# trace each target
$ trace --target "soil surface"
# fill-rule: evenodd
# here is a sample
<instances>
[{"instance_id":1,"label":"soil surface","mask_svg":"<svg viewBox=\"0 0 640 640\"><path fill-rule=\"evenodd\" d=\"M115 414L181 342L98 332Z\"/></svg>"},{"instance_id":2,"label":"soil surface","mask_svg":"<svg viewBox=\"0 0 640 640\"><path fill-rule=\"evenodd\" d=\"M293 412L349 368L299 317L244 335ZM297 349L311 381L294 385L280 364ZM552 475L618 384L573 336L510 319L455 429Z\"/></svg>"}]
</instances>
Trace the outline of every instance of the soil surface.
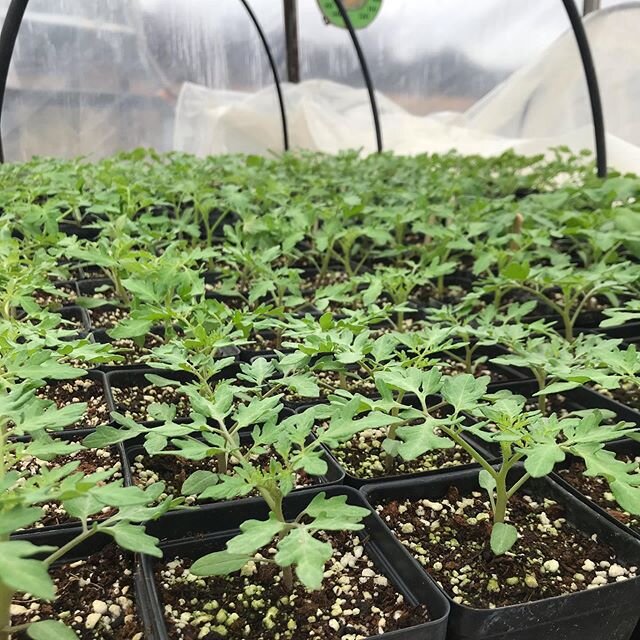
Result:
<instances>
[{"instance_id":1,"label":"soil surface","mask_svg":"<svg viewBox=\"0 0 640 640\"><path fill-rule=\"evenodd\" d=\"M86 377L68 381L55 381L48 383L37 390L37 395L41 398L52 400L60 408L75 403L86 402L88 406L83 418L75 424L65 427L66 430L88 428L94 428L100 425L108 423L110 418L107 404L104 395L102 384L99 381Z\"/></svg>"},{"instance_id":2,"label":"soil surface","mask_svg":"<svg viewBox=\"0 0 640 640\"><path fill-rule=\"evenodd\" d=\"M640 411L640 387L636 385L626 384L617 389L609 390L597 386L596 391L605 396L613 399L637 411Z\"/></svg>"},{"instance_id":3,"label":"soil surface","mask_svg":"<svg viewBox=\"0 0 640 640\"><path fill-rule=\"evenodd\" d=\"M51 461L45 461L29 456L21 459L17 466L17 471L30 473L34 475L44 469L49 470L59 468L71 462L80 462L75 472L80 472L87 475L108 470L114 471L111 480L122 479L121 462L117 448L110 449L83 449L71 455L58 457ZM61 525L74 521L66 512L59 502L50 502L42 505L44 514L38 522L34 524L32 528ZM107 517L113 513L114 509L105 506L100 517Z\"/></svg>"},{"instance_id":4,"label":"soil surface","mask_svg":"<svg viewBox=\"0 0 640 640\"><path fill-rule=\"evenodd\" d=\"M113 364L117 366L123 366L144 363L145 359L149 357L151 350L164 344L162 337L155 334L147 334L143 345L139 346L133 340L127 339L112 340L111 344L116 354L125 358Z\"/></svg>"},{"instance_id":5,"label":"soil surface","mask_svg":"<svg viewBox=\"0 0 640 640\"><path fill-rule=\"evenodd\" d=\"M56 618L62 620L74 630L80 640L144 640L143 625L137 614L134 598L134 565L131 557L126 555L113 544L109 544L105 548L83 560L54 566L49 572L57 588L57 599L51 603L19 596L13 599L11 625L18 625L43 619ZM27 635L20 635L18 640L25 640Z\"/></svg>"},{"instance_id":6,"label":"soil surface","mask_svg":"<svg viewBox=\"0 0 640 640\"><path fill-rule=\"evenodd\" d=\"M36 290L32 296L38 305L49 307L54 307L58 308L64 305L73 305L77 297L77 293L75 287L70 284L54 284L54 286L60 293L58 294L46 292L42 290Z\"/></svg>"},{"instance_id":7,"label":"soil surface","mask_svg":"<svg viewBox=\"0 0 640 640\"><path fill-rule=\"evenodd\" d=\"M600 477L589 477L584 475L586 467L582 460L573 460L568 468L557 470L558 474L567 482L577 489L585 496L594 502L619 521L640 532L640 517L632 515L622 509L615 500L605 479ZM618 454L616 458L625 462L640 462L640 456L635 458L631 456Z\"/></svg>"},{"instance_id":8,"label":"soil surface","mask_svg":"<svg viewBox=\"0 0 640 640\"><path fill-rule=\"evenodd\" d=\"M158 387L150 384L131 386L115 386L112 382L111 389L115 406L115 411L133 419L137 421L147 421L152 419L148 412L149 405L156 403L170 404L177 407L176 418L188 418L190 411L190 406L187 396L170 387Z\"/></svg>"},{"instance_id":9,"label":"soil surface","mask_svg":"<svg viewBox=\"0 0 640 640\"><path fill-rule=\"evenodd\" d=\"M609 546L576 529L567 522L564 508L555 501L517 493L510 502L507 521L518 528L519 537L511 551L499 558L493 555L488 545L491 529L491 509L485 493L475 492L462 496L456 487L450 487L444 500L393 501L377 507L377 511L395 534L432 576L457 603L480 608L493 608L563 595L634 577L638 568L626 566Z\"/></svg>"},{"instance_id":10,"label":"soil surface","mask_svg":"<svg viewBox=\"0 0 640 640\"><path fill-rule=\"evenodd\" d=\"M473 463L471 458L462 448L457 445L449 449L434 450L413 461L405 461L400 457L396 457L392 468L387 470L385 466L387 456L381 446L386 436L386 431L381 429L368 429L355 436L348 442L332 450L333 455L347 473L360 479L379 478L387 476L434 471Z\"/></svg>"},{"instance_id":11,"label":"soil surface","mask_svg":"<svg viewBox=\"0 0 640 640\"><path fill-rule=\"evenodd\" d=\"M121 307L115 307L108 305L89 310L89 313L92 329L107 329L115 327L120 322L129 316L129 310Z\"/></svg>"},{"instance_id":12,"label":"soil surface","mask_svg":"<svg viewBox=\"0 0 640 640\"><path fill-rule=\"evenodd\" d=\"M180 556L156 566L156 578L170 638L174 640L195 640L202 637L208 640L237 640L249 638L256 640L299 640L313 638L320 640L355 640L424 623L429 620L426 605L413 606L407 603L384 574L380 573L367 556L361 540L353 534L336 534L330 538L335 553L325 566L326 570L322 590L309 592L297 584L290 594L282 587L279 568L271 564L251 563L240 572L224 577L195 578L188 572L193 560ZM270 557L275 549L264 549L257 559ZM198 553L214 551L200 547Z\"/></svg>"}]
</instances>

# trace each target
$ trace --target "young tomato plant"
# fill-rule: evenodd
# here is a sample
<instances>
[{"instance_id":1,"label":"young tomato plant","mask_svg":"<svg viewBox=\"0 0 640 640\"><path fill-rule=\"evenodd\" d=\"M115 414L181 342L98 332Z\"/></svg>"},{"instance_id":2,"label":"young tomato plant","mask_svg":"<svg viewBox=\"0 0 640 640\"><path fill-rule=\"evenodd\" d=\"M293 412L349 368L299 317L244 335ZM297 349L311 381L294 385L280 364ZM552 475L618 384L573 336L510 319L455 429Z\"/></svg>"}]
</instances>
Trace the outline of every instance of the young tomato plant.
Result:
<instances>
[{"instance_id":1,"label":"young tomato plant","mask_svg":"<svg viewBox=\"0 0 640 640\"><path fill-rule=\"evenodd\" d=\"M611 265L597 263L588 268L583 269L568 265L534 266L511 263L497 278L488 281L487 290L498 291L503 295L510 290L518 289L534 297L543 303L560 317L564 331L565 338L570 342L575 338L574 329L581 313L597 303L597 296L604 296L615 305L619 295L631 294L630 284L638 279L638 266L631 263Z\"/></svg>"},{"instance_id":2,"label":"young tomato plant","mask_svg":"<svg viewBox=\"0 0 640 640\"><path fill-rule=\"evenodd\" d=\"M414 372L401 383L417 397L418 405L402 405L399 414L411 423L397 427L396 434L399 439L398 454L407 460L414 459L433 449L450 447L457 443L481 466L480 485L488 492L493 514L493 523L489 543L494 554L502 555L511 549L518 537L517 529L506 521L509 501L528 479L544 477L569 454L582 458L585 462L588 475L603 477L609 484L613 495L623 508L633 513L640 513L640 488L635 471L639 464L628 465L615 459L615 455L604 448L607 443L622 437L640 438L637 427L628 423L602 426L602 414L596 410L585 412L580 416L560 418L555 414L545 418L539 411L525 411L525 398L505 391L486 396L487 378L475 378L468 374L446 377L440 381L439 390L443 399L451 408L451 413L443 418L434 418L426 401L428 393L432 391L437 374L430 372ZM500 447L500 461L495 466L465 437L465 433ZM515 481L510 479L510 473L519 462L524 465L523 475ZM464 414L472 414L480 422L471 422Z\"/></svg>"}]
</instances>

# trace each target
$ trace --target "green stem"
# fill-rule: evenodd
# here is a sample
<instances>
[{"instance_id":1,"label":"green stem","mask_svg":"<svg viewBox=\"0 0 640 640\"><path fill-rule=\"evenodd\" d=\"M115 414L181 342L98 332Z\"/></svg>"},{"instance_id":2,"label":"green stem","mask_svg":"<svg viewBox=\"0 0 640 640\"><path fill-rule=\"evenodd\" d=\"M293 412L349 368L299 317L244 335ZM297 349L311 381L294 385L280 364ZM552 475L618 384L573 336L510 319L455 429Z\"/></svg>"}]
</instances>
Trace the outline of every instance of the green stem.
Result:
<instances>
[{"instance_id":1,"label":"green stem","mask_svg":"<svg viewBox=\"0 0 640 640\"><path fill-rule=\"evenodd\" d=\"M546 377L545 372L534 367L533 372L537 382L539 391L543 391L546 386ZM545 416L546 414L547 404L545 395L538 395L538 408Z\"/></svg>"},{"instance_id":2,"label":"green stem","mask_svg":"<svg viewBox=\"0 0 640 640\"><path fill-rule=\"evenodd\" d=\"M507 499L510 499L531 477L529 473L525 473L507 492Z\"/></svg>"},{"instance_id":3,"label":"green stem","mask_svg":"<svg viewBox=\"0 0 640 640\"><path fill-rule=\"evenodd\" d=\"M9 589L0 583L0 640L9 640L10 636L8 631L6 630L10 624L10 616L11 618L10 610L14 593L14 592Z\"/></svg>"},{"instance_id":4,"label":"green stem","mask_svg":"<svg viewBox=\"0 0 640 640\"><path fill-rule=\"evenodd\" d=\"M86 529L77 536L51 554L46 559L42 560L46 567L48 567L61 558L66 554L84 541L91 537L99 530L94 526L90 529Z\"/></svg>"},{"instance_id":5,"label":"green stem","mask_svg":"<svg viewBox=\"0 0 640 640\"><path fill-rule=\"evenodd\" d=\"M496 478L497 474L494 468L485 460L483 456L479 453L465 440L450 427L445 425L438 426L443 433L447 435L457 444L462 448L486 471L494 478Z\"/></svg>"},{"instance_id":6,"label":"green stem","mask_svg":"<svg viewBox=\"0 0 640 640\"><path fill-rule=\"evenodd\" d=\"M388 474L392 472L395 466L395 456L390 455L389 453L385 453L384 458L384 464L386 473ZM402 423L395 423L390 426L387 434L387 438L394 441L397 440L397 430ZM397 399L397 403L401 404L403 400L405 392L401 390ZM394 407L391 411L391 415L395 417L398 416L399 411L399 407Z\"/></svg>"}]
</instances>

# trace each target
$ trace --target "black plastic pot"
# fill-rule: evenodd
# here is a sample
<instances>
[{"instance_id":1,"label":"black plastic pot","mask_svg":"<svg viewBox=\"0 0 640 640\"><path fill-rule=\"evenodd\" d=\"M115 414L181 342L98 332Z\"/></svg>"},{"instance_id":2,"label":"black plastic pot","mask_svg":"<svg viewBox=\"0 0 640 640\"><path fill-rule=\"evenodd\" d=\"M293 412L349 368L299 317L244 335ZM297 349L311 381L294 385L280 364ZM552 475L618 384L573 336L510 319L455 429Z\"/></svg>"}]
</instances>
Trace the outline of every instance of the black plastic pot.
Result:
<instances>
[{"instance_id":1,"label":"black plastic pot","mask_svg":"<svg viewBox=\"0 0 640 640\"><path fill-rule=\"evenodd\" d=\"M71 520L71 521L56 525L49 525L42 527L31 527L20 531L19 535L34 534L43 534L51 532L66 531L72 529L77 529L79 525L79 520ZM58 440L63 440L67 442L77 442L81 443L86 436L94 432L93 428L85 430L81 430L61 432L56 432L54 437ZM119 458L123 479L125 478L125 466L123 452L119 445L108 447L103 447L111 449L113 454ZM27 442L30 438L20 438L21 441Z\"/></svg>"},{"instance_id":2,"label":"black plastic pot","mask_svg":"<svg viewBox=\"0 0 640 640\"><path fill-rule=\"evenodd\" d=\"M60 314L63 319L81 324L82 328L80 331L81 335L86 334L90 329L90 321L86 310L76 305L69 305L61 308L55 312Z\"/></svg>"},{"instance_id":3,"label":"black plastic pot","mask_svg":"<svg viewBox=\"0 0 640 640\"><path fill-rule=\"evenodd\" d=\"M145 581L139 557L136 553L133 557L134 575L134 584L135 592L133 598L136 604L136 610L140 618L147 638L154 627L151 609L145 598L147 594ZM70 541L82 532L81 527L73 527L54 531L37 531L21 533L11 537L16 540L26 540L38 546L48 546L61 547ZM55 565L63 564L85 559L89 556L99 551L112 542L113 538L104 534L96 534L75 547L59 561ZM87 610L89 610L96 595L87 591Z\"/></svg>"},{"instance_id":4,"label":"black plastic pot","mask_svg":"<svg viewBox=\"0 0 640 640\"><path fill-rule=\"evenodd\" d=\"M447 640L619 640L629 640L640 617L640 577L572 594L493 609L479 609L457 604L447 594L451 607ZM633 565L640 565L640 541L593 510L550 478L529 480L526 486L532 493L553 499L564 506L568 522L590 535L595 534L616 551L620 559ZM457 487L463 495L472 491L480 491L477 471L460 471L434 477L367 486L361 491L369 503L375 505L391 500L441 499L452 485ZM397 547L410 557L417 567L421 566L396 538ZM514 470L514 479L524 472L521 467Z\"/></svg>"},{"instance_id":5,"label":"black plastic pot","mask_svg":"<svg viewBox=\"0 0 640 640\"><path fill-rule=\"evenodd\" d=\"M130 486L134 485L132 465L136 456L142 454L147 455L142 438L137 438L127 443L123 443L123 474L126 485ZM328 467L326 475L316 477L318 482L310 487L296 489L296 491L305 490L320 486L339 485L343 484L344 476L344 472L331 456L325 452L323 457ZM250 433L244 430L240 432L240 444L249 444L253 441Z\"/></svg>"},{"instance_id":6,"label":"black plastic pot","mask_svg":"<svg viewBox=\"0 0 640 640\"><path fill-rule=\"evenodd\" d=\"M351 474L344 469L328 447L324 447L328 455L341 470L344 475L344 484L357 489L373 484L381 484L394 481L411 478L433 477L434 476L444 474L453 470L465 470L478 468L477 463L466 464L458 466L413 473L397 474L383 477L369 478L362 478ZM477 442L473 442L474 448L481 452L486 459L492 461L496 456L487 449ZM471 442L469 438L463 436L464 439Z\"/></svg>"},{"instance_id":7,"label":"black plastic pot","mask_svg":"<svg viewBox=\"0 0 640 640\"><path fill-rule=\"evenodd\" d=\"M106 388L106 382L105 375L100 371L96 369L89 369L85 379L90 379L96 381L102 389L104 399L110 412L110 410ZM95 429L95 427L83 427L76 429L66 429L53 432L50 432L56 436L77 436L81 434L87 434L92 433ZM69 382L71 381L59 380L51 380L50 383L60 383Z\"/></svg>"},{"instance_id":8,"label":"black plastic pot","mask_svg":"<svg viewBox=\"0 0 640 640\"><path fill-rule=\"evenodd\" d=\"M629 322L619 326L603 328L599 327L590 330L591 333L603 334L611 338L618 338L630 343L637 343L640 339L640 322Z\"/></svg>"},{"instance_id":9,"label":"black plastic pot","mask_svg":"<svg viewBox=\"0 0 640 640\"><path fill-rule=\"evenodd\" d=\"M631 535L640 539L640 529L635 529L626 525L612 515L605 509L589 498L560 475L560 471L568 468L574 462L580 459L570 456L556 467L556 472L552 474L553 480L573 495L586 503L594 510L605 518L621 527ZM621 439L607 444L606 450L612 451L618 454L634 456L640 456L640 443L630 439Z\"/></svg>"},{"instance_id":10,"label":"black plastic pot","mask_svg":"<svg viewBox=\"0 0 640 640\"><path fill-rule=\"evenodd\" d=\"M117 402L114 396L114 388L144 387L151 384L146 377L147 374L157 375L178 382L187 382L193 379L188 373L149 368L138 368L136 369L126 369L110 371L104 374L105 380L105 393L110 412L116 411L122 413L122 411ZM147 426L156 426L161 423L157 421L140 421L140 424ZM177 418L174 422L181 423L187 422L189 418Z\"/></svg>"},{"instance_id":11,"label":"black plastic pot","mask_svg":"<svg viewBox=\"0 0 640 640\"><path fill-rule=\"evenodd\" d=\"M61 221L58 226L60 232L69 236L76 236L80 239L91 240L95 240L99 237L100 233L99 229L72 222Z\"/></svg>"},{"instance_id":12,"label":"black plastic pot","mask_svg":"<svg viewBox=\"0 0 640 640\"><path fill-rule=\"evenodd\" d=\"M576 390L576 395L585 406L610 410L616 414L619 420L628 421L640 425L640 411L626 405L595 390L586 387L582 387Z\"/></svg>"},{"instance_id":13,"label":"black plastic pot","mask_svg":"<svg viewBox=\"0 0 640 640\"><path fill-rule=\"evenodd\" d=\"M106 364L102 364L96 367L105 372L133 370L147 367L146 366L146 362L141 361L126 364L122 363ZM102 329L91 332L92 338L96 343L109 344L115 341L108 335L107 330ZM160 336L164 335L162 328L153 329L148 333Z\"/></svg>"},{"instance_id":14,"label":"black plastic pot","mask_svg":"<svg viewBox=\"0 0 640 640\"><path fill-rule=\"evenodd\" d=\"M411 604L424 603L428 605L432 620L421 625L387 634L372 636L366 640L444 640L449 610L447 600L426 575L399 547L376 514L372 513L365 520L366 541L365 546L367 555L405 597ZM182 555L195 558L224 547L225 542L237 533L240 524L248 519L266 519L269 512L265 502L257 498L237 502L209 506L188 512L170 514L148 525L147 532L162 539L161 545L166 555ZM163 608L153 574L154 558L142 557L142 569L147 593L146 598L151 607L154 626L147 640L169 640L163 614ZM290 494L285 500L285 516L289 519L295 518L311 501L316 494L323 490L328 496L346 495L350 504L367 507L359 493L347 487L334 487L322 489L309 489Z\"/></svg>"},{"instance_id":15,"label":"black plastic pot","mask_svg":"<svg viewBox=\"0 0 640 640\"><path fill-rule=\"evenodd\" d=\"M490 359L509 354L507 350L497 345L493 346L484 346L478 347L474 354L474 363L480 358L485 358L485 366L491 371L499 374L504 377L504 380L492 382L488 385L489 391L497 386L528 379L532 376L529 371L525 369L499 364L491 362ZM445 357L453 355L464 359L465 355L464 347L439 354L435 354L434 359L440 356Z\"/></svg>"}]
</instances>

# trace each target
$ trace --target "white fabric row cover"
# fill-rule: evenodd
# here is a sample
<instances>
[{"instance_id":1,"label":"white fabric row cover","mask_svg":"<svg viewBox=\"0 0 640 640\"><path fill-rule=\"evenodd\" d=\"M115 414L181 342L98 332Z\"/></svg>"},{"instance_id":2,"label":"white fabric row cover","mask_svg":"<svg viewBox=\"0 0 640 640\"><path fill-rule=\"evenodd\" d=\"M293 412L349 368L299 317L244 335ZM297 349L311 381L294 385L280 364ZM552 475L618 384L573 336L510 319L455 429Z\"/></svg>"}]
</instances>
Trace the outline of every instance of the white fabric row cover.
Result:
<instances>
[{"instance_id":1,"label":"white fabric row cover","mask_svg":"<svg viewBox=\"0 0 640 640\"><path fill-rule=\"evenodd\" d=\"M573 33L569 31L560 37L537 59L512 75L484 98L462 114L446 112L420 116L414 115L383 95L377 94L385 148L403 154L456 150L466 154L492 155L510 148L525 154L544 152L555 146L565 145L576 151L594 148L590 104L583 70L578 58ZM594 13L585 21L596 64L604 106L609 164L621 170L640 171L640 2ZM255 93L213 90L187 82L182 88L177 107L174 131L174 148L199 154L238 152L265 154L282 150L282 127L274 89L270 87ZM295 85L285 84L284 89L292 146L332 153L344 148L360 148L369 153L376 148L371 112L366 91L333 82L312 80Z\"/></svg>"}]
</instances>

